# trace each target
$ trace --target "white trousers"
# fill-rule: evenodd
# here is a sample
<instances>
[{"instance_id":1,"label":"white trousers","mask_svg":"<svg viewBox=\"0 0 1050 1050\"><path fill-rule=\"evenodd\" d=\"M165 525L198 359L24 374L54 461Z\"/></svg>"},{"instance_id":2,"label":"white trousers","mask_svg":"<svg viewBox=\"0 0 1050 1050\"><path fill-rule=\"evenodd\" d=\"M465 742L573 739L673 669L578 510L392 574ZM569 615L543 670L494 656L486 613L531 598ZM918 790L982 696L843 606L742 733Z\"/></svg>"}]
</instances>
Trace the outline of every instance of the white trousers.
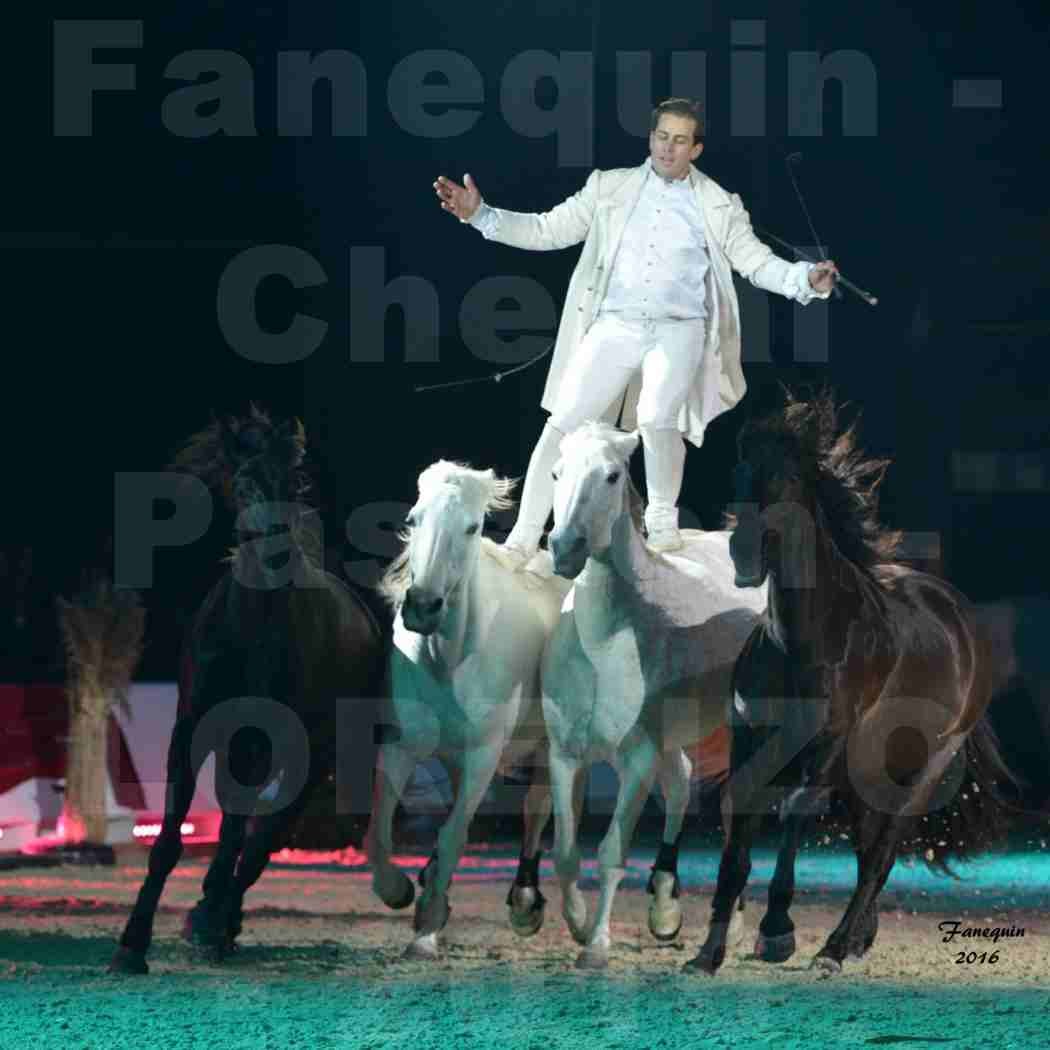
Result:
<instances>
[{"instance_id":1,"label":"white trousers","mask_svg":"<svg viewBox=\"0 0 1050 1050\"><path fill-rule=\"evenodd\" d=\"M644 452L648 499L647 524L676 522L676 508L683 476L685 446L677 421L699 365L704 346L705 328L704 320L650 321L628 319L612 314L600 314L582 339L562 379L551 415L531 456L522 491L517 523L508 542L529 546L538 543L554 502L551 473L562 437L587 420L599 418L612 403L621 396L635 373L640 370L642 381L636 414Z\"/></svg>"},{"instance_id":2,"label":"white trousers","mask_svg":"<svg viewBox=\"0 0 1050 1050\"><path fill-rule=\"evenodd\" d=\"M678 414L687 396L702 354L705 330L703 320L652 321L628 320L614 314L600 314L582 339L562 378L549 422L563 433L568 433L588 419L596 419L623 393L634 374L641 370L642 383L637 410L638 427L650 426L654 429L677 429Z\"/></svg>"}]
</instances>

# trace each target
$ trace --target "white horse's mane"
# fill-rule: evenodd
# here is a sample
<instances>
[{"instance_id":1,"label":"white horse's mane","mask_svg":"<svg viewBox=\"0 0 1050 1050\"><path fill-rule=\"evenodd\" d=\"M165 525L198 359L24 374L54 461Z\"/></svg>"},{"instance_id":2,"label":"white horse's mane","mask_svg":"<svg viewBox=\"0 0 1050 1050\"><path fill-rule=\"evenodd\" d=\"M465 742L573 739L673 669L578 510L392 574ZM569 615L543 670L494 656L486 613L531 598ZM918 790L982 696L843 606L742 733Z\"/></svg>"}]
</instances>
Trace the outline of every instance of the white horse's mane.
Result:
<instances>
[{"instance_id":1,"label":"white horse's mane","mask_svg":"<svg viewBox=\"0 0 1050 1050\"><path fill-rule=\"evenodd\" d=\"M512 508L516 503L511 495L518 479L497 477L492 469L478 470L459 462L440 460L425 469L419 476L417 487L421 497L442 486L451 486L462 492L465 499L477 507L483 515ZM408 563L414 529L408 526L397 535L404 545L400 553L389 566L376 586L378 591L389 604L395 608L400 604L409 585ZM498 547L486 538L482 539L482 553L504 567L509 566Z\"/></svg>"},{"instance_id":2,"label":"white horse's mane","mask_svg":"<svg viewBox=\"0 0 1050 1050\"><path fill-rule=\"evenodd\" d=\"M419 493L423 496L439 486L450 485L460 489L468 500L478 505L483 513L511 508L515 505L511 494L518 480L497 477L492 469L479 470L455 461L439 460L425 469L419 476L417 486Z\"/></svg>"},{"instance_id":3,"label":"white horse's mane","mask_svg":"<svg viewBox=\"0 0 1050 1050\"><path fill-rule=\"evenodd\" d=\"M617 452L629 460L639 441L636 432L626 432L606 422L589 420L583 423L564 437L560 444L561 454L572 453L577 445L589 440L593 440L616 447ZM642 531L644 503L628 472L626 479L627 504L633 521L638 531Z\"/></svg>"},{"instance_id":4,"label":"white horse's mane","mask_svg":"<svg viewBox=\"0 0 1050 1050\"><path fill-rule=\"evenodd\" d=\"M560 443L560 450L563 455L574 450L575 446L584 441L593 440L616 446L619 452L629 454L637 444L638 438L636 433L623 431L606 422L590 420L583 423L565 436Z\"/></svg>"}]
</instances>

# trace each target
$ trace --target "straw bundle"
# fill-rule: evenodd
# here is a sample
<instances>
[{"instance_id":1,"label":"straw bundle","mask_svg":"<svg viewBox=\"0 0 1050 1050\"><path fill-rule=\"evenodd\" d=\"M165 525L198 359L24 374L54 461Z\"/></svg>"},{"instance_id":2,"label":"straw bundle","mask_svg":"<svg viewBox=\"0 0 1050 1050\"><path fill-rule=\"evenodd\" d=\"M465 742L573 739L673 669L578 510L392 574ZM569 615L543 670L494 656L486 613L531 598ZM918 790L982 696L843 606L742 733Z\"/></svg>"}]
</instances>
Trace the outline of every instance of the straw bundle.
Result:
<instances>
[{"instance_id":1,"label":"straw bundle","mask_svg":"<svg viewBox=\"0 0 1050 1050\"><path fill-rule=\"evenodd\" d=\"M71 600L57 599L59 616L68 662L66 693L69 705L69 734L65 796L60 830L67 842L104 843L106 835L107 728L109 715L115 703L127 711L127 692L142 651L145 614L137 592L115 588L107 577L95 573Z\"/></svg>"}]
</instances>

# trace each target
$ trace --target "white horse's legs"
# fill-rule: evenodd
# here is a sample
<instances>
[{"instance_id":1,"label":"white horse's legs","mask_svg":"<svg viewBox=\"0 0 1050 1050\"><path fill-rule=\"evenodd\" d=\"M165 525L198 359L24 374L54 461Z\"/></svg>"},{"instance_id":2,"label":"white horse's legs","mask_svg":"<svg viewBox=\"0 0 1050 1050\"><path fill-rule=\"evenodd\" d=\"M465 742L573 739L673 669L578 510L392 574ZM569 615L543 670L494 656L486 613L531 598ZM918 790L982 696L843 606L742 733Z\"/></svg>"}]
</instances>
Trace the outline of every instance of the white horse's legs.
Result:
<instances>
[{"instance_id":1,"label":"white horse's legs","mask_svg":"<svg viewBox=\"0 0 1050 1050\"><path fill-rule=\"evenodd\" d=\"M661 753L657 770L657 774L665 800L666 814L663 841L670 845L676 842L681 832L689 800L690 777L692 773L692 762L681 748Z\"/></svg>"},{"instance_id":2,"label":"white horse's legs","mask_svg":"<svg viewBox=\"0 0 1050 1050\"><path fill-rule=\"evenodd\" d=\"M608 830L599 847L598 858L600 873L599 899L593 924L584 950L577 959L577 968L600 969L607 967L611 938L609 929L613 903L618 886L625 873L628 852L639 815L655 778L657 753L655 746L649 738L643 736L628 752L621 752L620 785L616 806Z\"/></svg>"},{"instance_id":3,"label":"white horse's legs","mask_svg":"<svg viewBox=\"0 0 1050 1050\"><path fill-rule=\"evenodd\" d=\"M416 939L405 954L432 958L436 953L437 943L436 936L447 922L449 914L448 892L452 876L466 844L471 821L491 782L500 758L500 747L487 746L469 751L463 756L455 801L448 818L438 834L437 857L428 874L425 887L417 903L414 924Z\"/></svg>"},{"instance_id":4,"label":"white horse's legs","mask_svg":"<svg viewBox=\"0 0 1050 1050\"><path fill-rule=\"evenodd\" d=\"M559 879L562 896L562 913L573 939L582 944L586 943L587 906L577 884L580 867L580 854L576 842L578 813L576 799L582 772L577 762L560 754L552 747L550 757L550 778L555 818L554 865Z\"/></svg>"},{"instance_id":5,"label":"white horse's legs","mask_svg":"<svg viewBox=\"0 0 1050 1050\"><path fill-rule=\"evenodd\" d=\"M510 921L514 932L524 937L531 936L538 932L543 923L544 900L538 886L530 883L538 880L538 852L543 831L552 813L553 804L546 748L541 748L534 757L533 777L524 801L524 831L518 877L508 895L507 901L510 912ZM526 868L537 877L521 880L525 862L530 862ZM529 881L528 885L519 885L517 881Z\"/></svg>"},{"instance_id":6,"label":"white horse's legs","mask_svg":"<svg viewBox=\"0 0 1050 1050\"><path fill-rule=\"evenodd\" d=\"M689 799L689 786L692 764L683 750L675 749L660 754L657 773L665 803L665 820L663 843L669 848L676 848L682 828ZM659 940L670 940L676 936L682 926L682 908L676 891L677 874L669 871L654 870L651 882L652 899L650 903L648 920L651 933Z\"/></svg>"},{"instance_id":7,"label":"white horse's legs","mask_svg":"<svg viewBox=\"0 0 1050 1050\"><path fill-rule=\"evenodd\" d=\"M533 858L539 849L542 834L553 811L553 803L549 773L545 754L541 760L543 764L537 766L524 802L524 832L521 855L527 859Z\"/></svg>"},{"instance_id":8,"label":"white horse's legs","mask_svg":"<svg viewBox=\"0 0 1050 1050\"><path fill-rule=\"evenodd\" d=\"M373 790L373 803L369 827L366 833L366 848L373 871L372 887L375 894L389 907L399 909L411 904L414 897L414 888L410 879L390 862L393 849L392 830L394 812L416 764L415 757L398 743L385 743L380 748Z\"/></svg>"}]
</instances>

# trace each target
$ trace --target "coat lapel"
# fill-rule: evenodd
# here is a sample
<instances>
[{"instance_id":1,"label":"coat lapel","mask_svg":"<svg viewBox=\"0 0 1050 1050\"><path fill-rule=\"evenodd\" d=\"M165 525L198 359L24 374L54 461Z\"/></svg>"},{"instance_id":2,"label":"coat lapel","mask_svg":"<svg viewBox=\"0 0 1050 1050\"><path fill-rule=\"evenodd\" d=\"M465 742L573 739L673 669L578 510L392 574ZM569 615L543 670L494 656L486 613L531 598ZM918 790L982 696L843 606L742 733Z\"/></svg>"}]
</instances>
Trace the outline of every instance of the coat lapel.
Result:
<instances>
[{"instance_id":1,"label":"coat lapel","mask_svg":"<svg viewBox=\"0 0 1050 1050\"><path fill-rule=\"evenodd\" d=\"M730 197L717 183L691 165L694 181L695 192L702 216L709 247L713 244L721 248L724 241L726 210L730 204Z\"/></svg>"},{"instance_id":2,"label":"coat lapel","mask_svg":"<svg viewBox=\"0 0 1050 1050\"><path fill-rule=\"evenodd\" d=\"M628 219L641 193L646 178L649 159L645 160L621 184L610 197L605 205L607 210L609 259L614 260Z\"/></svg>"}]
</instances>

